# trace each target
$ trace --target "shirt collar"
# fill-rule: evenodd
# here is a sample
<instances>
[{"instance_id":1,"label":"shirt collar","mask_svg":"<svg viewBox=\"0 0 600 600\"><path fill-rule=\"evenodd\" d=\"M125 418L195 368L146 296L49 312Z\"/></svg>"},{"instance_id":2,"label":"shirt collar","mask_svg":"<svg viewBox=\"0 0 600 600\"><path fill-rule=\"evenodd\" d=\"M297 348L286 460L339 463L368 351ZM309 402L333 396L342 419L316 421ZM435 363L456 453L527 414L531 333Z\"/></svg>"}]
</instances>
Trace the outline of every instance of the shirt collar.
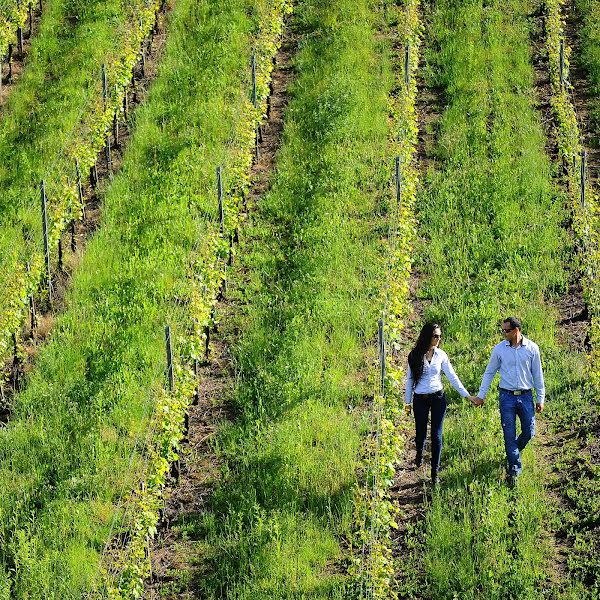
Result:
<instances>
[{"instance_id":1,"label":"shirt collar","mask_svg":"<svg viewBox=\"0 0 600 600\"><path fill-rule=\"evenodd\" d=\"M434 356L435 357L439 352L439 348L437 346L435 349L434 347L434 352L432 356L432 361ZM423 360L426 364L428 362L426 358L426 354L424 354L423 356Z\"/></svg>"}]
</instances>

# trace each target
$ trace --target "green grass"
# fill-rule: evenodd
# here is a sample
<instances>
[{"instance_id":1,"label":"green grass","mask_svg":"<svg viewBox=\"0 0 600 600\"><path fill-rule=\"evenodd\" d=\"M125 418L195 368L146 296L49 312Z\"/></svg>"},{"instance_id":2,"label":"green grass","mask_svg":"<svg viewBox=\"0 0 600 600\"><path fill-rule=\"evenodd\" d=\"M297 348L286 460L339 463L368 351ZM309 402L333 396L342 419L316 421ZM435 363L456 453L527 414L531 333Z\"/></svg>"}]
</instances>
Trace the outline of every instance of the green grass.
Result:
<instances>
[{"instance_id":1,"label":"green grass","mask_svg":"<svg viewBox=\"0 0 600 600\"><path fill-rule=\"evenodd\" d=\"M547 413L541 420L559 418L566 404L584 408L591 400L584 390L585 357L565 350L557 341L557 312L551 303L567 291L571 245L563 225L567 218L563 197L552 181L552 167L544 150L545 138L534 104L529 18L540 4L532 0L499 2L443 0L427 6L429 29L426 33L427 83L440 91L444 108L433 152L439 168L425 175L417 208L422 242L417 252L416 269L426 275L418 294L426 301L425 317L443 324L446 348L467 389L476 394L492 346L501 340L497 330L503 317L515 314L523 320L524 332L540 345L546 377ZM483 409L476 410L452 393L444 434L444 487L434 495L421 532L422 548L405 565L424 567L424 581L408 584L405 593L435 598L492 599L558 597L579 586L577 572L572 569L569 581L551 582L556 558L552 550L552 534L562 525L546 488L547 467L535 442L524 452L525 471L514 491L504 483L503 466L505 459L495 391L491 392Z\"/></svg>"},{"instance_id":2,"label":"green grass","mask_svg":"<svg viewBox=\"0 0 600 600\"><path fill-rule=\"evenodd\" d=\"M297 4L294 27L300 35L300 50L293 63L298 77L291 88L284 135L271 191L258 203L255 225L241 251L252 278L242 291L251 301L240 321L244 332L233 350L239 382L231 400L238 418L222 431L215 445L223 465L223 479L214 492L209 512L199 520L196 534L205 548L196 580L204 598L339 598L352 593L345 566L348 556L343 541L352 528L352 505L363 419L347 411L372 392L372 384L363 380L374 346L383 264L376 219L386 219L378 213L377 198L385 195L393 163L385 160L388 136L387 97L394 82L385 49L374 37L381 15L376 5L361 0L309 1Z\"/></svg>"},{"instance_id":3,"label":"green grass","mask_svg":"<svg viewBox=\"0 0 600 600\"><path fill-rule=\"evenodd\" d=\"M45 3L39 30L33 39L23 74L0 112L0 282L3 292L0 302L0 335L4 338L20 329L12 323L10 332L5 329L7 315L20 310L25 298L14 296L23 294L23 290L15 291L20 272L28 261L34 264L43 251L42 222L40 206L40 181L44 179L47 185L49 224L51 230L55 225L58 208L65 202L63 187L64 177L75 178L75 163L71 156L89 133L83 125L102 102L102 63L107 64L108 73L126 45L130 28L137 27L140 11L145 4L143 0L50 0ZM6 339L0 339L0 349L4 346ZM114 82L108 81L110 94ZM81 173L85 181L87 173Z\"/></svg>"},{"instance_id":4,"label":"green grass","mask_svg":"<svg viewBox=\"0 0 600 600\"><path fill-rule=\"evenodd\" d=\"M177 352L192 323L186 303L193 291L188 269L208 231L216 225L215 167L222 164L226 178L228 166L236 161L241 143L235 135L248 103L250 48L266 3L237 0L202 2L178 0L171 19L165 59L145 105L136 111L136 127L121 171L105 194L102 226L90 243L68 295L65 312L57 320L50 342L42 349L24 393L15 397L13 419L0 433L0 589L5 599L80 599L98 575L99 558L121 495L136 487L142 460L143 439L156 392L164 385L164 324L171 323Z\"/></svg>"}]
</instances>

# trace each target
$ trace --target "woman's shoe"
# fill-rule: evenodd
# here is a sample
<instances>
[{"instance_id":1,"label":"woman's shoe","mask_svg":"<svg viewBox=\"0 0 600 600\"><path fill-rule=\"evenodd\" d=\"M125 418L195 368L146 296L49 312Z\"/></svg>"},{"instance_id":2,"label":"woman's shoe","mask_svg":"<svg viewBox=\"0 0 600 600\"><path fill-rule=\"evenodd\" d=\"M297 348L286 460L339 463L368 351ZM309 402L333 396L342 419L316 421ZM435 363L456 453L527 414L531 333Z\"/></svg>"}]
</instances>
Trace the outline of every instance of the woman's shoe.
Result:
<instances>
[{"instance_id":1,"label":"woman's shoe","mask_svg":"<svg viewBox=\"0 0 600 600\"><path fill-rule=\"evenodd\" d=\"M417 451L415 456L414 463L417 468L421 466L422 462L422 452Z\"/></svg>"}]
</instances>

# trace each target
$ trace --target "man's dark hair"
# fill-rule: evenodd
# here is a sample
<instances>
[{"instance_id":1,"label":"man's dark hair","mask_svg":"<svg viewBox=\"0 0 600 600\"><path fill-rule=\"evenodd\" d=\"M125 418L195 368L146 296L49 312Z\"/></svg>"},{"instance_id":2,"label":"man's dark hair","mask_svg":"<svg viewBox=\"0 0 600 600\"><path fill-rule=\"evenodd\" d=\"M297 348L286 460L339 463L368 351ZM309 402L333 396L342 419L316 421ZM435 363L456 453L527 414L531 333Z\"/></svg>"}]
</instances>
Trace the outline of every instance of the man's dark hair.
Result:
<instances>
[{"instance_id":1,"label":"man's dark hair","mask_svg":"<svg viewBox=\"0 0 600 600\"><path fill-rule=\"evenodd\" d=\"M521 329L521 323L519 319L513 316L509 317L508 317L503 320L503 323L509 323L511 327L511 328L515 329L516 328Z\"/></svg>"}]
</instances>

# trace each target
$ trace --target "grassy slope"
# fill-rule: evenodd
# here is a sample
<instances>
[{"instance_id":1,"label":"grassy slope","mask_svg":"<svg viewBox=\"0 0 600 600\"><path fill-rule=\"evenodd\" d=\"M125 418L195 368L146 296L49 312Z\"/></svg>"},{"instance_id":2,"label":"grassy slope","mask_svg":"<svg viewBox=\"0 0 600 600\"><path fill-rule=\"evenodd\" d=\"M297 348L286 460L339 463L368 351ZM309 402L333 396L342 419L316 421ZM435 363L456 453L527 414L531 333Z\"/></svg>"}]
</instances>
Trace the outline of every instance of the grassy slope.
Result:
<instances>
[{"instance_id":1,"label":"grassy slope","mask_svg":"<svg viewBox=\"0 0 600 600\"><path fill-rule=\"evenodd\" d=\"M583 387L585 360L561 348L556 341L556 313L549 302L566 291L569 244L563 228L563 203L552 183L551 168L544 151L545 142L539 118L533 107L533 74L530 55L528 15L535 13L537 2L530 0L499 2L442 0L429 7L430 24L427 59L429 84L440 88L446 103L435 150L440 168L426 177L419 203L419 218L423 243L418 253L417 268L428 275L420 294L431 301L425 315L444 325L446 347L464 383L476 394L492 346L500 340L497 329L503 316L516 313L523 319L525 333L541 346L546 376L549 414L557 414L567 406L588 406ZM516 490L509 490L503 482L502 467L505 459L497 407L497 392L490 392L484 410L475 410L453 397L445 429L445 486L434 496L424 527L425 547L418 565L409 560L408 566L424 567L427 595L436 598L540 598L549 587L554 559L547 531L559 526L544 486L545 469L539 448L525 451L525 470ZM557 588L551 593L559 595L573 584L565 581L562 591Z\"/></svg>"},{"instance_id":2,"label":"grassy slope","mask_svg":"<svg viewBox=\"0 0 600 600\"><path fill-rule=\"evenodd\" d=\"M34 254L39 255L43 249L39 183L44 178L47 182L50 226L52 227L53 207L64 199L57 197L56 187L64 174L74 179L75 165L61 154L62 150L73 147L79 138L78 124L101 99L101 64L112 63L130 24L132 7L138 5L138 0L49 0L45 5L40 27L32 43L25 71L0 113L0 261L0 287L11 290L0 298L0 318L13 311L20 300L13 297L12 286L18 273ZM1 339L0 347L7 341Z\"/></svg>"},{"instance_id":3,"label":"grassy slope","mask_svg":"<svg viewBox=\"0 0 600 600\"><path fill-rule=\"evenodd\" d=\"M4 353L7 337L20 329L20 322L8 324L5 320L19 310L25 294L18 282L26 263L36 264L43 251L42 224L40 205L40 180L45 179L48 198L48 223L52 232L65 199L64 180L75 178L75 165L72 154L90 134L82 125L82 120L89 125L90 117L102 105L101 65L106 62L109 75L109 95L112 89L112 66L128 46L123 41L131 38L132 27L136 27L145 0L77 0L61 1L53 0L46 3L39 31L33 40L25 71L0 113L0 278L0 287L8 291L0 297L0 360L6 361Z\"/></svg>"},{"instance_id":4,"label":"grassy slope","mask_svg":"<svg viewBox=\"0 0 600 600\"><path fill-rule=\"evenodd\" d=\"M199 523L186 525L205 539L204 570L197 580L207 597L250 598L340 598L349 583L335 564L345 556L339 540L351 530L351 506L360 439L361 419L348 413L347 405L356 406L371 389L361 378L366 369L365 353L375 336L381 268L377 235L369 223L375 216L375 200L385 187L392 165L382 169L388 134L386 97L392 82L389 66L373 38L377 8L367 1L331 0L320 2L308 0L297 5L295 25L302 37L295 64L298 74L286 114L286 125L272 190L260 202L252 238L244 250L253 276L245 295L253 300L243 320L245 329L235 353L240 380L232 401L240 417L222 432L216 446L224 462L224 480L215 492L210 511Z\"/></svg>"},{"instance_id":5,"label":"grassy slope","mask_svg":"<svg viewBox=\"0 0 600 600\"><path fill-rule=\"evenodd\" d=\"M81 109L91 95L98 96L101 92L101 64L109 61L119 46L120 38L124 33L129 3L116 0L68 1L51 0L45 4L40 30L33 41L26 70L1 113L0 126L0 186L3 190L0 209L4 218L12 216L23 203L24 197L38 198L39 194L31 192L47 172L78 120Z\"/></svg>"},{"instance_id":6,"label":"grassy slope","mask_svg":"<svg viewBox=\"0 0 600 600\"><path fill-rule=\"evenodd\" d=\"M14 417L9 427L0 432L0 555L3 598L8 598L8 572L14 581L10 598L79 598L97 574L99 558L119 495L133 486L140 458L129 462L133 446L143 435L156 390L164 384L164 324L171 323L175 337L184 335L191 322L184 303L189 293L188 265L217 211L214 184L215 167L220 163L225 170L239 148L234 132L247 104L249 49L263 3L240 0L197 3L191 0L177 0L166 57L146 105L136 114L136 129L121 172L105 196L103 227L90 244L68 297L68 310L58 319L51 341L42 351L26 391L16 398Z\"/></svg>"}]
</instances>

